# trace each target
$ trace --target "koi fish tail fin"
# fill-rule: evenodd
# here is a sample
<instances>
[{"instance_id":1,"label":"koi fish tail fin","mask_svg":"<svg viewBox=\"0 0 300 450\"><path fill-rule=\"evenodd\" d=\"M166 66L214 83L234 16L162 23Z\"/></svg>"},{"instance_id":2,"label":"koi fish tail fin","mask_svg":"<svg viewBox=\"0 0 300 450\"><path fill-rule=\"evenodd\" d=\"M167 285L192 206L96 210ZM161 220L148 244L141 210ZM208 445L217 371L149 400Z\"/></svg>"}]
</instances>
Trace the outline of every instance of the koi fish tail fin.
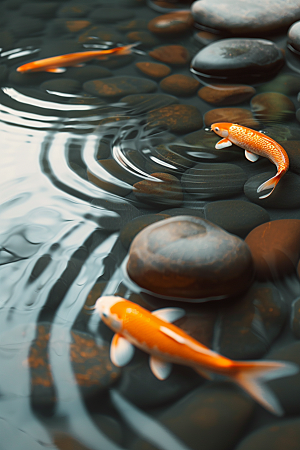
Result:
<instances>
[{"instance_id":1,"label":"koi fish tail fin","mask_svg":"<svg viewBox=\"0 0 300 450\"><path fill-rule=\"evenodd\" d=\"M271 390L263 383L265 381L295 374L299 371L299 367L292 363L269 361L260 362L254 361L252 362L237 362L234 366L235 372L229 376L234 381L247 392L253 398L260 404L269 411L279 416L283 416L284 412L278 400Z\"/></svg>"},{"instance_id":2,"label":"koi fish tail fin","mask_svg":"<svg viewBox=\"0 0 300 450\"><path fill-rule=\"evenodd\" d=\"M132 53L132 49L140 44L140 42L136 42L132 44L130 44L119 48L121 49L117 51L118 56L119 55L127 55Z\"/></svg>"},{"instance_id":3,"label":"koi fish tail fin","mask_svg":"<svg viewBox=\"0 0 300 450\"><path fill-rule=\"evenodd\" d=\"M264 195L259 197L259 199L263 199L266 198L271 195L279 181L282 175L282 173L277 173L276 175L260 185L257 189L257 193L268 189L272 189L270 192Z\"/></svg>"}]
</instances>

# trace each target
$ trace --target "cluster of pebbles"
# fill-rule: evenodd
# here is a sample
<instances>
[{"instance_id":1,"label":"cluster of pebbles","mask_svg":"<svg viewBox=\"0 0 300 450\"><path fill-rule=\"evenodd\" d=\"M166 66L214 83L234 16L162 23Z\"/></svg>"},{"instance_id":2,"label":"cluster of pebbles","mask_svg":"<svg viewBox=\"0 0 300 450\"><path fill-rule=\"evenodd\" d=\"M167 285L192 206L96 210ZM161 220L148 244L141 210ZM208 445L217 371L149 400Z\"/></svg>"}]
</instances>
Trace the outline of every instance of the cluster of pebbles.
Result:
<instances>
[{"instance_id":1,"label":"cluster of pebbles","mask_svg":"<svg viewBox=\"0 0 300 450\"><path fill-rule=\"evenodd\" d=\"M117 248L119 260L128 253L127 275L138 288L129 295L126 282L120 283L117 293L151 310L167 306L183 306L187 314L175 323L203 344L233 359L264 358L300 362L300 299L287 285L289 280L297 286L300 274L300 112L297 97L300 90L300 69L291 71L286 63L290 50L296 59L300 53L300 8L298 0L250 0L200 0L190 6L190 2L126 0L26 2L22 0L4 0L2 4L0 45L4 51L14 48L41 48L32 57L41 58L80 51L86 46L108 41L113 45L140 42L139 47L144 53L111 57L106 60L94 60L82 67L68 68L65 73L18 73L11 61L0 65L1 85L11 85L25 94L34 92L37 97L53 101L52 91L81 96L71 102L94 103L112 112L97 125L121 124L141 116L145 131L166 130L161 141L152 146L151 155L129 149L127 156L133 164L150 176L142 178L135 173L130 173L113 159L109 141L102 141L96 158L103 171L126 183L119 185L100 177L87 167L73 163L74 170L100 188L124 198L124 209L119 211L119 219L107 227L111 230L121 230ZM89 403L93 397L101 398L113 384L119 392L141 409L157 408L154 416L191 449L246 450L298 450L300 439L300 374L269 382L285 410L286 417L278 419L266 412L238 388L226 382L206 381L190 369L176 366L167 381L157 381L150 371L145 353L137 352L132 362L122 370L111 365L109 354L110 331L101 325L102 346L97 345L94 336L88 333L88 311L83 308L74 324L71 339L71 362L81 395ZM258 199L257 187L276 173L276 167L264 158L253 164L246 160L241 149L235 146L219 150L214 149L219 137L206 129L213 123L222 121L238 123L265 133L285 147L290 159L290 168L269 198ZM28 360L31 373L33 408L54 411L56 403L55 388L48 355L50 322L38 324L36 342L32 345ZM118 418L112 419L102 406L103 415L93 412L94 423L114 441L123 446L127 434ZM58 448L83 448L73 437L61 432L53 439ZM108 280L96 283L85 305L91 307L104 290ZM127 444L133 450L151 450L153 445L140 439ZM28 55L18 59L20 64L28 60Z\"/></svg>"}]
</instances>

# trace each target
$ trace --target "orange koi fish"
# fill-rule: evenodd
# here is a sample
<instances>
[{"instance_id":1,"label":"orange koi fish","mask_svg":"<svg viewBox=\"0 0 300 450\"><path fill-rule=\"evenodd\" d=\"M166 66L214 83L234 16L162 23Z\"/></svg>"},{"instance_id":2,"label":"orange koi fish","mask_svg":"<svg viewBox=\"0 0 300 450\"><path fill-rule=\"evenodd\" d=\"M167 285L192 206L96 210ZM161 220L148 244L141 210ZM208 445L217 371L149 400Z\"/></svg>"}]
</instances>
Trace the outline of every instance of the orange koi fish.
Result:
<instances>
[{"instance_id":1,"label":"orange koi fish","mask_svg":"<svg viewBox=\"0 0 300 450\"><path fill-rule=\"evenodd\" d=\"M211 350L191 337L178 327L171 323L184 315L184 310L180 308L164 308L151 312L136 304L117 296L103 296L96 301L95 308L102 320L116 333L112 340L110 352L111 361L117 366L121 367L127 364L133 355L134 349L133 345L150 354L150 367L154 375L161 380L166 379L170 373L172 363L190 366L203 376L210 379L213 373L229 378L238 384L258 402L270 411L278 415L283 415L282 409L274 394L260 381L291 375L298 372L298 366L291 363L268 361L233 361Z\"/></svg>"},{"instance_id":2,"label":"orange koi fish","mask_svg":"<svg viewBox=\"0 0 300 450\"><path fill-rule=\"evenodd\" d=\"M223 138L215 146L216 149L221 149L232 145L233 144L245 149L245 156L249 161L254 162L261 156L268 158L273 163L276 165L277 171L276 175L260 185L257 190L258 193L268 189L273 189L268 193L258 198L263 199L271 195L282 176L286 173L289 167L289 158L284 148L271 138L259 132L237 124L229 123L215 123L211 125L211 129L217 134Z\"/></svg>"},{"instance_id":3,"label":"orange koi fish","mask_svg":"<svg viewBox=\"0 0 300 450\"><path fill-rule=\"evenodd\" d=\"M43 71L55 73L61 73L65 71L65 67L73 66L77 66L92 59L106 59L106 57L113 54L122 55L130 54L132 48L138 44L136 43L128 45L117 47L109 49L80 52L72 53L43 59L31 62L18 67L17 70L19 72L38 72Z\"/></svg>"}]
</instances>

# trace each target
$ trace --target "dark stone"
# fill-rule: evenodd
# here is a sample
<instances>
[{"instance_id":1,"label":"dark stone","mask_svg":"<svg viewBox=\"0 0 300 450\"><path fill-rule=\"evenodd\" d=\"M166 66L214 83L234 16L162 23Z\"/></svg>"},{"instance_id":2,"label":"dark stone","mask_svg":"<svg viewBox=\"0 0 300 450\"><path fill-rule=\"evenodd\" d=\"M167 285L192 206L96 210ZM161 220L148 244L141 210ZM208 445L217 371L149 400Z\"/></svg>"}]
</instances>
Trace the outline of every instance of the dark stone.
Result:
<instances>
[{"instance_id":1,"label":"dark stone","mask_svg":"<svg viewBox=\"0 0 300 450\"><path fill-rule=\"evenodd\" d=\"M196 44L200 44L201 48L206 46L224 37L220 35L206 31L200 31L194 34L194 40Z\"/></svg>"},{"instance_id":2,"label":"dark stone","mask_svg":"<svg viewBox=\"0 0 300 450\"><path fill-rule=\"evenodd\" d=\"M63 6L58 10L57 15L58 17L67 18L71 18L84 17L89 13L91 8L87 5L81 2L75 2L71 3L71 2L68 4Z\"/></svg>"},{"instance_id":3,"label":"dark stone","mask_svg":"<svg viewBox=\"0 0 300 450\"><path fill-rule=\"evenodd\" d=\"M162 296L185 299L189 301L204 301L216 299L223 299L240 293L247 289L253 280L253 265L249 249L241 239L226 232L217 226L199 217L183 216L178 216L150 225L139 233L132 242L127 267L129 276L141 287Z\"/></svg>"},{"instance_id":4,"label":"dark stone","mask_svg":"<svg viewBox=\"0 0 300 450\"><path fill-rule=\"evenodd\" d=\"M242 440L235 450L254 450L252 449L261 450L299 450L300 434L300 418L291 418L293 419L284 420L277 424L264 427L252 433Z\"/></svg>"},{"instance_id":5,"label":"dark stone","mask_svg":"<svg viewBox=\"0 0 300 450\"><path fill-rule=\"evenodd\" d=\"M163 107L149 112L147 116L147 128L164 127L170 131L179 134L188 133L196 130L202 128L203 124L202 115L196 107L187 105L171 105L169 106Z\"/></svg>"},{"instance_id":6,"label":"dark stone","mask_svg":"<svg viewBox=\"0 0 300 450\"><path fill-rule=\"evenodd\" d=\"M300 220L296 219L284 219L276 220L260 225L250 232L245 241L248 245L252 254L257 278L262 279L269 279L281 277L294 273L300 256Z\"/></svg>"},{"instance_id":7,"label":"dark stone","mask_svg":"<svg viewBox=\"0 0 300 450\"><path fill-rule=\"evenodd\" d=\"M128 20L134 17L134 14L132 10L128 8L123 8L119 6L117 7L108 7L102 6L99 8L93 9L89 16L91 20L95 22L104 23L113 23L124 20Z\"/></svg>"},{"instance_id":8,"label":"dark stone","mask_svg":"<svg viewBox=\"0 0 300 450\"><path fill-rule=\"evenodd\" d=\"M38 18L28 17L27 16L25 20L23 17L15 17L13 21L11 22L10 23L10 30L13 34L14 35L19 38L20 37L27 36L35 33L40 32L44 29L45 25L44 21Z\"/></svg>"},{"instance_id":9,"label":"dark stone","mask_svg":"<svg viewBox=\"0 0 300 450\"><path fill-rule=\"evenodd\" d=\"M300 339L300 298L297 298L297 299L293 301L291 313L291 328L294 335L297 339Z\"/></svg>"},{"instance_id":10,"label":"dark stone","mask_svg":"<svg viewBox=\"0 0 300 450\"><path fill-rule=\"evenodd\" d=\"M296 22L289 28L287 36L288 37L288 41L287 42L289 47L293 50L300 53L300 21L299 21L297 22ZM299 17L300 19L300 14Z\"/></svg>"},{"instance_id":11,"label":"dark stone","mask_svg":"<svg viewBox=\"0 0 300 450\"><path fill-rule=\"evenodd\" d=\"M128 250L134 238L138 233L149 225L165 219L171 216L167 214L148 214L136 218L126 224L123 228L120 233L120 240L125 249Z\"/></svg>"},{"instance_id":12,"label":"dark stone","mask_svg":"<svg viewBox=\"0 0 300 450\"><path fill-rule=\"evenodd\" d=\"M186 445L193 450L199 450L200 446L206 450L227 450L233 448L241 436L253 412L253 401L234 386L227 383L214 383L197 388L188 394L183 398L168 408L158 416L159 421ZM153 450L157 448L148 443L137 440L131 447L132 450Z\"/></svg>"},{"instance_id":13,"label":"dark stone","mask_svg":"<svg viewBox=\"0 0 300 450\"><path fill-rule=\"evenodd\" d=\"M300 176L292 172L287 172L281 179L272 194L268 197L264 199L258 199L263 193L257 193L257 188L263 183L275 175L275 171L272 172L266 172L255 175L248 179L244 187L245 195L253 202L266 208L291 209L300 207Z\"/></svg>"},{"instance_id":14,"label":"dark stone","mask_svg":"<svg viewBox=\"0 0 300 450\"><path fill-rule=\"evenodd\" d=\"M190 12L186 11L178 12L174 12L160 16L158 16L151 20L148 25L148 29L152 32L160 36L179 35L191 31L194 23L193 17Z\"/></svg>"},{"instance_id":15,"label":"dark stone","mask_svg":"<svg viewBox=\"0 0 300 450\"><path fill-rule=\"evenodd\" d=\"M125 183L121 180L111 175L110 172L111 167L115 169L115 161L111 160L101 160L97 162L101 167L98 173L97 168L98 167L94 167L93 170L91 168L87 168L87 172L88 180L105 191L121 196L126 196L132 191L132 187L127 183Z\"/></svg>"},{"instance_id":16,"label":"dark stone","mask_svg":"<svg viewBox=\"0 0 300 450\"><path fill-rule=\"evenodd\" d=\"M188 50L184 47L180 45L169 45L167 46L162 46L155 49L149 52L149 54L151 57L164 63L176 66L185 66L189 63L190 59L190 54Z\"/></svg>"},{"instance_id":17,"label":"dark stone","mask_svg":"<svg viewBox=\"0 0 300 450\"><path fill-rule=\"evenodd\" d=\"M262 123L266 123L275 122L275 123L282 122L290 120L294 118L296 109L293 102L286 95L276 92L268 92L259 94L253 97L251 101L251 109L255 117Z\"/></svg>"},{"instance_id":18,"label":"dark stone","mask_svg":"<svg viewBox=\"0 0 300 450\"><path fill-rule=\"evenodd\" d=\"M218 199L227 198L239 194L242 190L247 178L245 172L239 167L232 164L220 163L200 163L188 170L182 175L181 182L184 190L196 199Z\"/></svg>"},{"instance_id":19,"label":"dark stone","mask_svg":"<svg viewBox=\"0 0 300 450\"><path fill-rule=\"evenodd\" d=\"M117 44L123 41L123 35L115 30L114 28L108 25L97 25L99 26L94 26L90 28L79 36L78 41L80 43L87 43L94 44L98 37L99 42L103 41L112 42L113 44Z\"/></svg>"},{"instance_id":20,"label":"dark stone","mask_svg":"<svg viewBox=\"0 0 300 450\"><path fill-rule=\"evenodd\" d=\"M269 1L253 0L250 2L247 0L240 0L238 4L231 0L226 0L221 3L217 0L201 0L194 3L192 7L192 13L196 22L200 25L223 32L240 36L258 36L287 29L292 23L300 18L300 8L298 0L294 0L287 2L283 0ZM272 8L272 14L269 13Z\"/></svg>"},{"instance_id":21,"label":"dark stone","mask_svg":"<svg viewBox=\"0 0 300 450\"><path fill-rule=\"evenodd\" d=\"M131 31L142 30L142 31L146 29L148 24L148 21L144 19L139 18L137 19L133 19L129 21L122 22L117 25L116 28L118 31L127 32Z\"/></svg>"},{"instance_id":22,"label":"dark stone","mask_svg":"<svg viewBox=\"0 0 300 450\"><path fill-rule=\"evenodd\" d=\"M205 219L205 214L204 209L195 209L180 207L182 208L173 208L164 210L159 213L162 214L166 214L172 217L181 215L189 215L199 217Z\"/></svg>"},{"instance_id":23,"label":"dark stone","mask_svg":"<svg viewBox=\"0 0 300 450\"><path fill-rule=\"evenodd\" d=\"M178 174L178 172L183 172L195 165L194 161L190 159L186 153L186 147L174 144L168 144L166 145L162 144L157 146L152 150L151 154L151 158L155 158L155 161L152 160L145 166L150 168L163 169L162 172L172 173L174 175ZM166 167L165 163L166 163L170 166Z\"/></svg>"},{"instance_id":24,"label":"dark stone","mask_svg":"<svg viewBox=\"0 0 300 450\"><path fill-rule=\"evenodd\" d=\"M83 67L73 67L67 68L66 75L66 77L75 79L76 80L82 83L86 82L87 81L96 79L101 78L106 78L112 75L111 71L106 68L97 66L96 65L92 65L88 65Z\"/></svg>"},{"instance_id":25,"label":"dark stone","mask_svg":"<svg viewBox=\"0 0 300 450\"><path fill-rule=\"evenodd\" d=\"M252 229L270 220L270 216L264 208L252 204L252 203L241 200L224 200L222 201L210 202L205 207L205 215L206 219L224 229L230 233L234 234L244 239Z\"/></svg>"},{"instance_id":26,"label":"dark stone","mask_svg":"<svg viewBox=\"0 0 300 450\"><path fill-rule=\"evenodd\" d=\"M171 70L167 65L158 63L148 62L140 62L135 64L139 71L152 78L157 79L165 77L169 75L171 71Z\"/></svg>"},{"instance_id":27,"label":"dark stone","mask_svg":"<svg viewBox=\"0 0 300 450\"><path fill-rule=\"evenodd\" d=\"M160 42L157 38L147 31L132 31L126 35L127 38L129 42L136 43L134 42L139 42L141 47L144 48L151 48L159 44Z\"/></svg>"},{"instance_id":28,"label":"dark stone","mask_svg":"<svg viewBox=\"0 0 300 450\"><path fill-rule=\"evenodd\" d=\"M250 128L259 129L260 126L258 121L254 118L252 112L244 108L239 108L229 107L227 108L219 108L210 110L204 114L204 122L207 127L212 125L213 123L222 122L227 122L236 123L240 125L245 126Z\"/></svg>"},{"instance_id":29,"label":"dark stone","mask_svg":"<svg viewBox=\"0 0 300 450\"><path fill-rule=\"evenodd\" d=\"M138 94L134 95L131 95L121 98L120 102L125 103L126 107L128 107L131 112L139 115L148 112L168 106L173 105L178 103L178 99L173 96L165 94Z\"/></svg>"},{"instance_id":30,"label":"dark stone","mask_svg":"<svg viewBox=\"0 0 300 450\"><path fill-rule=\"evenodd\" d=\"M39 86L42 90L58 92L65 93L69 93L73 94L78 92L80 89L80 83L75 79L63 78L59 78L61 79L58 79L46 81Z\"/></svg>"},{"instance_id":31,"label":"dark stone","mask_svg":"<svg viewBox=\"0 0 300 450\"><path fill-rule=\"evenodd\" d=\"M233 38L229 38L217 41L199 51L193 59L191 63L192 72L197 75L239 83L259 82L275 75L284 64L284 59L281 50L272 41L261 39Z\"/></svg>"},{"instance_id":32,"label":"dark stone","mask_svg":"<svg viewBox=\"0 0 300 450\"><path fill-rule=\"evenodd\" d=\"M149 176L156 178L157 182L152 179L146 179L138 182L133 185L133 193L139 201L150 205L164 207L168 205L173 206L181 206L183 199L183 195L181 185L179 180L175 176L165 173L153 173Z\"/></svg>"},{"instance_id":33,"label":"dark stone","mask_svg":"<svg viewBox=\"0 0 300 450\"><path fill-rule=\"evenodd\" d=\"M21 6L20 11L21 15L23 16L27 16L27 15L40 18L44 18L48 19L54 15L57 9L58 3L56 2L27 2Z\"/></svg>"},{"instance_id":34,"label":"dark stone","mask_svg":"<svg viewBox=\"0 0 300 450\"><path fill-rule=\"evenodd\" d=\"M215 105L224 106L233 105L241 103L251 98L257 91L251 86L243 85L235 85L219 84L217 85L203 86L198 92L198 95L200 98L208 103Z\"/></svg>"},{"instance_id":35,"label":"dark stone","mask_svg":"<svg viewBox=\"0 0 300 450\"><path fill-rule=\"evenodd\" d=\"M139 94L151 92L155 91L157 88L157 84L153 81L143 78L128 76L119 76L106 79L98 80L93 80L86 82L83 86L84 90L91 94L109 99L113 99L117 97L121 97L126 95Z\"/></svg>"},{"instance_id":36,"label":"dark stone","mask_svg":"<svg viewBox=\"0 0 300 450\"><path fill-rule=\"evenodd\" d=\"M254 359L261 358L267 351L272 343L279 334L284 324L287 317L286 305L282 299L280 294L273 284L254 284L245 295L237 299L231 303L227 303L220 312L220 316L217 333L218 339L214 346L214 350L225 356L235 360Z\"/></svg>"},{"instance_id":37,"label":"dark stone","mask_svg":"<svg viewBox=\"0 0 300 450\"><path fill-rule=\"evenodd\" d=\"M4 29L0 30L0 45L3 50L5 50L10 49L14 47L14 38L12 32L9 30Z\"/></svg>"},{"instance_id":38,"label":"dark stone","mask_svg":"<svg viewBox=\"0 0 300 450\"><path fill-rule=\"evenodd\" d=\"M160 82L160 86L162 90L176 96L191 96L195 94L200 85L200 83L192 77L190 76L179 74L175 74L165 78Z\"/></svg>"},{"instance_id":39,"label":"dark stone","mask_svg":"<svg viewBox=\"0 0 300 450\"><path fill-rule=\"evenodd\" d=\"M257 91L260 93L265 92L278 92L282 94L289 95L297 95L300 90L300 77L294 74L290 74L284 73L286 74L281 74L276 77L272 80L264 84L257 87Z\"/></svg>"}]
</instances>

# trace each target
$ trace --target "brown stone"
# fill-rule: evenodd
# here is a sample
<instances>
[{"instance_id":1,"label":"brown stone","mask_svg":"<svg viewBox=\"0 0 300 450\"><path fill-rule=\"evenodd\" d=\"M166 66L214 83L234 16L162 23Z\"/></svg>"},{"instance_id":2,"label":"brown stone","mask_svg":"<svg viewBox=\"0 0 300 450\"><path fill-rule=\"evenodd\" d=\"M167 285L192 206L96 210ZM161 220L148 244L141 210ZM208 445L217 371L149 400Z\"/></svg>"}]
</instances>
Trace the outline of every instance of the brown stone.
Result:
<instances>
[{"instance_id":1,"label":"brown stone","mask_svg":"<svg viewBox=\"0 0 300 450\"><path fill-rule=\"evenodd\" d=\"M91 80L86 82L83 86L86 91L94 95L110 99L110 98L119 97L123 96L128 95L152 92L156 90L157 85L154 81L148 80L144 78L128 76L116 76L118 77L105 78L97 80Z\"/></svg>"},{"instance_id":2,"label":"brown stone","mask_svg":"<svg viewBox=\"0 0 300 450\"><path fill-rule=\"evenodd\" d=\"M152 78L159 79L157 78L162 78L167 76L170 74L171 70L167 65L158 63L146 62L140 62L135 64L136 67L143 73L147 75Z\"/></svg>"},{"instance_id":3,"label":"brown stone","mask_svg":"<svg viewBox=\"0 0 300 450\"><path fill-rule=\"evenodd\" d=\"M204 121L206 126L209 126L214 123L221 122L227 122L236 123L240 125L246 126L250 128L258 129L260 127L259 122L255 119L250 111L246 109L242 108L217 108L219 109L214 109L207 112L204 116Z\"/></svg>"},{"instance_id":4,"label":"brown stone","mask_svg":"<svg viewBox=\"0 0 300 450\"><path fill-rule=\"evenodd\" d=\"M151 48L159 44L159 40L149 32L147 31L143 31L137 30L139 31L133 31L129 32L126 36L129 42L134 42L132 43L139 42L142 46L147 47L151 47Z\"/></svg>"},{"instance_id":5,"label":"brown stone","mask_svg":"<svg viewBox=\"0 0 300 450\"><path fill-rule=\"evenodd\" d=\"M175 133L188 133L202 128L203 124L202 115L196 107L187 105L171 105L151 111L150 111L147 117L147 128L153 128L159 126L167 127L171 131Z\"/></svg>"},{"instance_id":6,"label":"brown stone","mask_svg":"<svg viewBox=\"0 0 300 450\"><path fill-rule=\"evenodd\" d=\"M190 96L194 94L197 90L201 84L197 80L190 76L179 74L175 74L163 79L160 84L161 89L173 95L180 96Z\"/></svg>"},{"instance_id":7,"label":"brown stone","mask_svg":"<svg viewBox=\"0 0 300 450\"><path fill-rule=\"evenodd\" d=\"M190 60L190 55L187 49L181 45L170 45L166 46L162 46L155 49L148 54L155 59L167 64L174 65L183 66L188 64Z\"/></svg>"},{"instance_id":8,"label":"brown stone","mask_svg":"<svg viewBox=\"0 0 300 450\"><path fill-rule=\"evenodd\" d=\"M183 299L196 302L218 299L222 299L239 294L247 289L252 281L254 273L250 250L243 240L226 232L219 227L199 217L187 216L178 216L150 225L137 235L131 244L127 268L129 276L140 286L160 296Z\"/></svg>"},{"instance_id":9,"label":"brown stone","mask_svg":"<svg viewBox=\"0 0 300 450\"><path fill-rule=\"evenodd\" d=\"M186 11L178 11L156 17L149 22L148 27L149 30L154 33L162 36L176 34L176 35L184 33L192 29L194 20L190 12Z\"/></svg>"},{"instance_id":10,"label":"brown stone","mask_svg":"<svg viewBox=\"0 0 300 450\"><path fill-rule=\"evenodd\" d=\"M229 85L225 84L223 85L219 84L217 85L203 86L198 92L198 95L200 98L208 103L216 105L233 105L241 103L250 98L257 92L252 86L242 85Z\"/></svg>"},{"instance_id":11,"label":"brown stone","mask_svg":"<svg viewBox=\"0 0 300 450\"><path fill-rule=\"evenodd\" d=\"M295 272L300 256L300 220L296 219L282 219L262 224L251 231L245 240L251 251L254 263L257 278L262 279L270 279L284 276Z\"/></svg>"},{"instance_id":12,"label":"brown stone","mask_svg":"<svg viewBox=\"0 0 300 450\"><path fill-rule=\"evenodd\" d=\"M92 24L91 23L91 22L87 20L68 20L65 22L65 26L69 32L74 33L78 32L87 27Z\"/></svg>"},{"instance_id":13,"label":"brown stone","mask_svg":"<svg viewBox=\"0 0 300 450\"><path fill-rule=\"evenodd\" d=\"M259 121L263 123L276 122L276 123L280 122L287 121L294 118L296 109L291 99L285 95L281 93L275 92L268 92L259 94L253 97L251 101L251 109L254 115Z\"/></svg>"},{"instance_id":14,"label":"brown stone","mask_svg":"<svg viewBox=\"0 0 300 450\"><path fill-rule=\"evenodd\" d=\"M137 199L143 202L156 205L164 205L181 206L183 199L183 195L180 182L175 176L165 173L152 173L150 176L158 179L157 181L151 180L146 179L138 182L133 185L133 192Z\"/></svg>"}]
</instances>

